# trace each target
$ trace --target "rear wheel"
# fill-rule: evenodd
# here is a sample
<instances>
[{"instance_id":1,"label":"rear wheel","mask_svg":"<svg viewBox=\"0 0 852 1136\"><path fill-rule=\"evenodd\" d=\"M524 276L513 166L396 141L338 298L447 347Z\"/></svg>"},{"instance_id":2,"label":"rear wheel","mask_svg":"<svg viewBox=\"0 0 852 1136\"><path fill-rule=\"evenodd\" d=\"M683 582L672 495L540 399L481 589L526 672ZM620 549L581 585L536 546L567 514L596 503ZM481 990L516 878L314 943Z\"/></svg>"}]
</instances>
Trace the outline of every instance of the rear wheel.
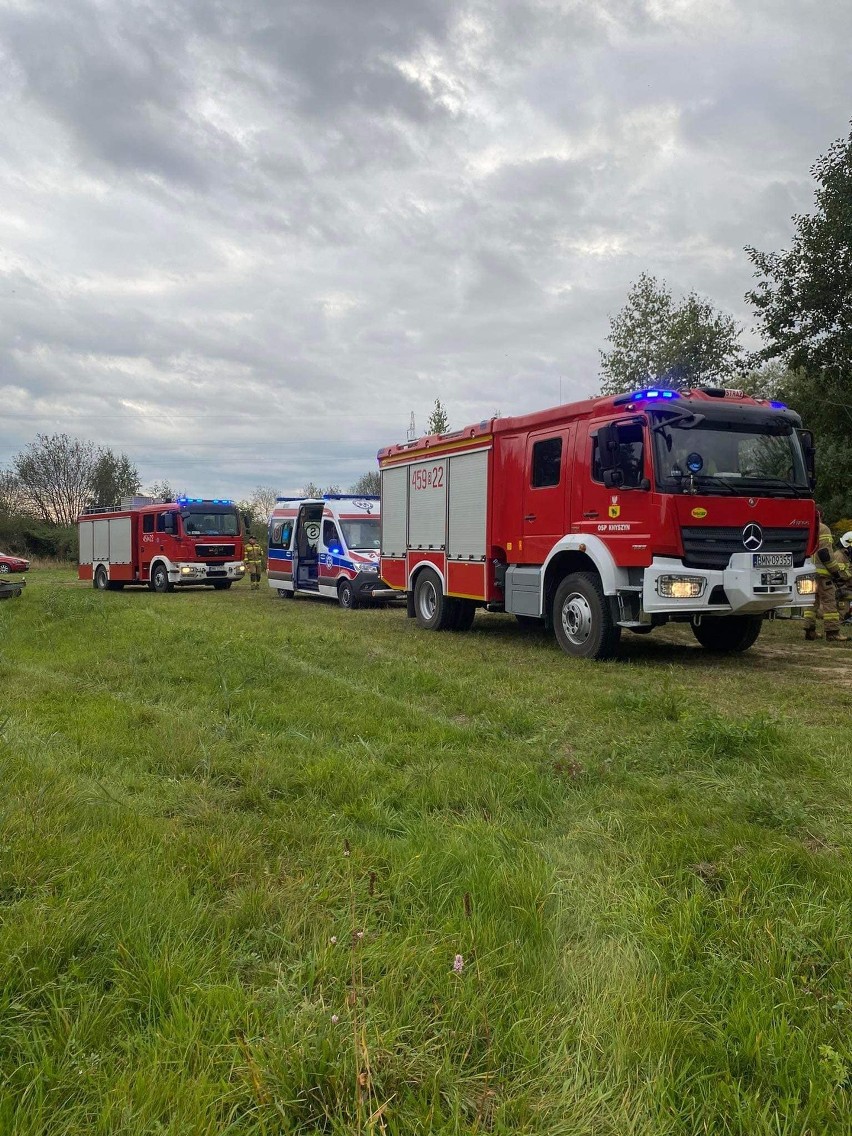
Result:
<instances>
[{"instance_id":1,"label":"rear wheel","mask_svg":"<svg viewBox=\"0 0 852 1136\"><path fill-rule=\"evenodd\" d=\"M158 562L151 571L150 584L150 588L155 592L162 593L169 592L174 590L174 585L170 583L167 570L165 566L162 562Z\"/></svg>"},{"instance_id":2,"label":"rear wheel","mask_svg":"<svg viewBox=\"0 0 852 1136\"><path fill-rule=\"evenodd\" d=\"M693 622L691 625L694 636L705 649L717 653L741 653L749 649L756 642L762 627L763 616L744 615L746 616L718 616L702 617L699 623Z\"/></svg>"},{"instance_id":3,"label":"rear wheel","mask_svg":"<svg viewBox=\"0 0 852 1136\"><path fill-rule=\"evenodd\" d=\"M293 597L293 593L283 588L278 588L277 591L278 597L281 599L287 599Z\"/></svg>"},{"instance_id":4,"label":"rear wheel","mask_svg":"<svg viewBox=\"0 0 852 1136\"><path fill-rule=\"evenodd\" d=\"M110 587L106 570L102 564L96 570L93 582L94 588L101 591L106 591Z\"/></svg>"},{"instance_id":5,"label":"rear wheel","mask_svg":"<svg viewBox=\"0 0 852 1136\"><path fill-rule=\"evenodd\" d=\"M444 630L452 626L456 613L455 602L448 599L444 594L440 579L433 569L423 569L417 578L414 591L414 600L415 616L419 625L426 630Z\"/></svg>"},{"instance_id":6,"label":"rear wheel","mask_svg":"<svg viewBox=\"0 0 852 1136\"><path fill-rule=\"evenodd\" d=\"M563 651L575 657L599 660L609 659L615 656L619 647L621 629L614 620L598 576L588 571L569 574L558 586L553 603L553 625L556 638Z\"/></svg>"}]
</instances>

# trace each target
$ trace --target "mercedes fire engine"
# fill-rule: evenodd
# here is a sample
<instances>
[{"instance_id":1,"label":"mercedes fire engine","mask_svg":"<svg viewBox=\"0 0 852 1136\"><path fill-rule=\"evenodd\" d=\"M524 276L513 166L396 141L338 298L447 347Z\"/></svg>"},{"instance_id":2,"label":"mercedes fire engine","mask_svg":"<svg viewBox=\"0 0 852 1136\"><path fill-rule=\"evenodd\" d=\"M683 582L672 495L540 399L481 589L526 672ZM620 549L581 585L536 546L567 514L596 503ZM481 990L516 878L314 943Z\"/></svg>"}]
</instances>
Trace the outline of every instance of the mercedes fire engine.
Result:
<instances>
[{"instance_id":1,"label":"mercedes fire engine","mask_svg":"<svg viewBox=\"0 0 852 1136\"><path fill-rule=\"evenodd\" d=\"M269 520L267 573L269 585L283 598L299 595L317 595L337 599L341 607L351 609L370 598L380 582L378 573L380 522L379 497L327 493L322 499L278 499Z\"/></svg>"},{"instance_id":2,"label":"mercedes fire engine","mask_svg":"<svg viewBox=\"0 0 852 1136\"><path fill-rule=\"evenodd\" d=\"M757 640L764 614L776 608L810 605L817 584L809 557L816 545L813 439L796 414L780 403L754 399L737 390L706 386L684 392L653 388L561 406L520 417L488 420L448 435L428 437L379 450L382 486L381 575L388 585L407 594L409 612L424 629L469 629L477 607L514 614L521 623L545 623L569 655L602 660L616 654L623 628L641 635L671 620L689 623L699 643L712 651L743 652Z\"/></svg>"},{"instance_id":3,"label":"mercedes fire engine","mask_svg":"<svg viewBox=\"0 0 852 1136\"><path fill-rule=\"evenodd\" d=\"M160 500L150 497L125 498L120 505L112 507L91 506L78 519L79 541L79 579L92 581L94 588L116 590L128 585L146 585L155 592L171 592L176 586L209 585L218 590L225 590L244 575L242 526L238 508L229 500L180 497L174 500Z\"/></svg>"}]
</instances>

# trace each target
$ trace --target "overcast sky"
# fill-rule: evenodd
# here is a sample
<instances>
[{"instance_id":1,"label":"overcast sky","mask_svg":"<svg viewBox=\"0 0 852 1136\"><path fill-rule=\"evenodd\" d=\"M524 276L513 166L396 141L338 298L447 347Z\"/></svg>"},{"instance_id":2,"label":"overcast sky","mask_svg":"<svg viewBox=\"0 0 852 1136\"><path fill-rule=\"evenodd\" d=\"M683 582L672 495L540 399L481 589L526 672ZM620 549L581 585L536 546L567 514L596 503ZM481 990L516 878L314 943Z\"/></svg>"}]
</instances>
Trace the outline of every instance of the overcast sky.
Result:
<instances>
[{"instance_id":1,"label":"overcast sky","mask_svg":"<svg viewBox=\"0 0 852 1136\"><path fill-rule=\"evenodd\" d=\"M412 410L421 430L436 396L447 406L452 426L555 404L595 391L609 323L642 270L664 278L676 293L697 289L750 328L743 296L752 278L744 244L775 250L789 245L792 214L812 206L811 165L852 118L852 5L846 0L173 0L2 0L0 7L0 468L38 432L67 432L127 452L147 484L159 478L193 494L245 496L258 484L295 492L308 480L345 487L374 464L377 447L404 438Z\"/></svg>"}]
</instances>

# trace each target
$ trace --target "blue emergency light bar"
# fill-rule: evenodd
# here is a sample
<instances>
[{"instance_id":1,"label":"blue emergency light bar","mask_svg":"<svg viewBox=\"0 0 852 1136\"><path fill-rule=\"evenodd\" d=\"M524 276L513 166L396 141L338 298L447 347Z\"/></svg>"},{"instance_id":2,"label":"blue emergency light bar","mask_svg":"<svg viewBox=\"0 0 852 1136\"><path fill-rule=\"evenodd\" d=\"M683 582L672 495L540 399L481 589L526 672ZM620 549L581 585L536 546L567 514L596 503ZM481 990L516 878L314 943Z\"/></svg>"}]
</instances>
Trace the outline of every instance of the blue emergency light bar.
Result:
<instances>
[{"instance_id":1,"label":"blue emergency light bar","mask_svg":"<svg viewBox=\"0 0 852 1136\"><path fill-rule=\"evenodd\" d=\"M781 410L781 409L785 410L788 409L787 405L781 402L777 401L771 401L769 406L773 409Z\"/></svg>"},{"instance_id":2,"label":"blue emergency light bar","mask_svg":"<svg viewBox=\"0 0 852 1136\"><path fill-rule=\"evenodd\" d=\"M660 388L649 388L628 393L623 394L614 399L614 405L621 405L641 401L669 401L681 398L680 391Z\"/></svg>"},{"instance_id":3,"label":"blue emergency light bar","mask_svg":"<svg viewBox=\"0 0 852 1136\"><path fill-rule=\"evenodd\" d=\"M233 501L229 499L216 499L208 500L200 498L191 498L184 496L176 497L176 503L180 505L201 504L211 504L232 505Z\"/></svg>"},{"instance_id":4,"label":"blue emergency light bar","mask_svg":"<svg viewBox=\"0 0 852 1136\"><path fill-rule=\"evenodd\" d=\"M680 398L680 394L678 391L666 389L651 388L634 392L631 397L634 401L645 400L652 400L661 399L668 400Z\"/></svg>"}]
</instances>

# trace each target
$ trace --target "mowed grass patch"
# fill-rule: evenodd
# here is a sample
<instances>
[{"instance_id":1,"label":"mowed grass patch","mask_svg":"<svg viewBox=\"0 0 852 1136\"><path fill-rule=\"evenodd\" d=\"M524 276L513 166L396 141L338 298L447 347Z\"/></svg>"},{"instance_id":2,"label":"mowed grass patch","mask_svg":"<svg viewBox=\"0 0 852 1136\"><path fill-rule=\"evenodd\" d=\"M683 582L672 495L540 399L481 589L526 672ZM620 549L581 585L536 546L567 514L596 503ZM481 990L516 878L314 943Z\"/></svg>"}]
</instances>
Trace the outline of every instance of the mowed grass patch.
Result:
<instances>
[{"instance_id":1,"label":"mowed grass patch","mask_svg":"<svg viewBox=\"0 0 852 1136\"><path fill-rule=\"evenodd\" d=\"M850 695L843 650L803 644L798 625L771 624L749 656L715 661L681 628L626 642L624 660L596 666L567 660L546 636L520 631L512 619L479 615L469 635L423 634L398 610L345 612L316 601L283 602L264 591L100 594L77 585L68 572L33 573L24 598L0 606L0 768L4 782L0 876L0 1129L24 1133L683 1133L822 1133L850 1129L850 761L846 740Z\"/></svg>"}]
</instances>

